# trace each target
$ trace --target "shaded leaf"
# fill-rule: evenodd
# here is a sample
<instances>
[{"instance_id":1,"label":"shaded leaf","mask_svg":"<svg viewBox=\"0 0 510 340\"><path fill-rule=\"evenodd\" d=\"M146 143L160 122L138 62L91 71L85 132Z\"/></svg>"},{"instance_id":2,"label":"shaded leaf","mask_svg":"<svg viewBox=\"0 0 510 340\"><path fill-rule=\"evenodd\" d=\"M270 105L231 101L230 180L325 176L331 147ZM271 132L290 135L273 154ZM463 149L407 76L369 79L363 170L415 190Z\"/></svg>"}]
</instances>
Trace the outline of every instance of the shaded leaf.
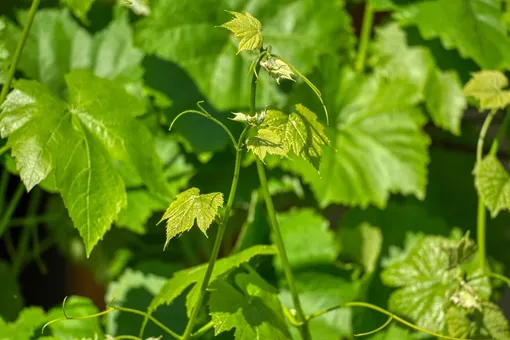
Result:
<instances>
[{"instance_id":1,"label":"shaded leaf","mask_svg":"<svg viewBox=\"0 0 510 340\"><path fill-rule=\"evenodd\" d=\"M288 150L284 145L281 140L279 135L273 131L268 129L259 129L256 135L248 138L246 142L247 149L252 152L256 155L263 161L267 153L275 155L279 155L283 156L287 154Z\"/></svg>"},{"instance_id":2,"label":"shaded leaf","mask_svg":"<svg viewBox=\"0 0 510 340\"><path fill-rule=\"evenodd\" d=\"M362 265L366 272L371 273L375 271L378 262L382 247L383 236L380 229L367 223L362 223L355 228L341 227L338 232L338 237L340 241L341 251L342 255Z\"/></svg>"},{"instance_id":3,"label":"shaded leaf","mask_svg":"<svg viewBox=\"0 0 510 340\"><path fill-rule=\"evenodd\" d=\"M460 125L464 111L467 106L465 98L462 92L462 85L455 72L444 72L437 67L432 54L426 47L408 46L405 32L395 22L377 29L376 36L372 48L372 52L369 62L374 68L375 73L389 79L402 81L402 85L407 84L408 90L412 89L415 91L411 97L410 101L425 102L426 107L434 123L438 126L456 135L460 135Z\"/></svg>"},{"instance_id":4,"label":"shaded leaf","mask_svg":"<svg viewBox=\"0 0 510 340\"><path fill-rule=\"evenodd\" d=\"M471 78L464 88L464 95L476 98L480 103L480 109L484 110L489 109L500 109L504 108L510 104L510 89L505 89L508 85L508 79L502 72L496 71L485 70L473 73Z\"/></svg>"},{"instance_id":5,"label":"shaded leaf","mask_svg":"<svg viewBox=\"0 0 510 340\"><path fill-rule=\"evenodd\" d=\"M144 234L146 231L146 221L152 216L153 212L164 210L165 206L162 202L145 190L127 191L127 205L120 211L116 220L116 225L119 227L128 229L139 234Z\"/></svg>"},{"instance_id":6,"label":"shaded leaf","mask_svg":"<svg viewBox=\"0 0 510 340\"><path fill-rule=\"evenodd\" d=\"M206 235L207 230L214 220L218 213L218 209L223 206L223 193L200 194L200 190L196 188L191 188L177 195L175 199L167 209L160 222L167 219L166 224L167 235L165 247L172 238L192 228L196 219L198 228Z\"/></svg>"},{"instance_id":7,"label":"shaded leaf","mask_svg":"<svg viewBox=\"0 0 510 340\"><path fill-rule=\"evenodd\" d=\"M257 273L251 272L249 274L243 273L236 275L235 281L238 288L223 280L216 281L211 287L211 295L209 301L210 314L213 322L216 335L235 328L235 340L268 339L291 339L281 305L277 295L277 290L266 282Z\"/></svg>"},{"instance_id":8,"label":"shaded leaf","mask_svg":"<svg viewBox=\"0 0 510 340\"><path fill-rule=\"evenodd\" d=\"M510 328L509 323L502 311L498 306L491 302L483 302L483 323L489 334L493 339L498 340L506 340L510 339Z\"/></svg>"},{"instance_id":9,"label":"shaded leaf","mask_svg":"<svg viewBox=\"0 0 510 340\"><path fill-rule=\"evenodd\" d=\"M288 259L293 268L307 267L327 263L333 263L338 255L338 246L335 241L333 232L329 229L329 225L328 221L311 209L294 209L278 215L278 220ZM278 270L282 271L281 263L279 259L275 258L275 265Z\"/></svg>"},{"instance_id":10,"label":"shaded leaf","mask_svg":"<svg viewBox=\"0 0 510 340\"><path fill-rule=\"evenodd\" d=\"M160 291L158 295L154 297L149 307L149 311L153 311L159 306L170 303L182 293L188 286L199 287L194 284L203 279L208 264L204 264L199 266L190 268L176 272L173 277L168 280ZM250 261L254 256L261 255L273 255L277 252L273 246L267 246L257 245L242 251L234 255L216 261L210 283L214 282L218 277L236 268L243 263ZM190 294L196 294L199 289L192 289Z\"/></svg>"},{"instance_id":11,"label":"shaded leaf","mask_svg":"<svg viewBox=\"0 0 510 340\"><path fill-rule=\"evenodd\" d=\"M416 25L424 38L429 39L439 38L446 49L457 49L463 57L474 59L482 69L500 69L507 68L510 64L510 42L505 25L501 20L502 16L502 7L499 1L472 0L468 1L435 0L429 1L417 2L407 6L402 6L398 13L401 23L405 25Z\"/></svg>"},{"instance_id":12,"label":"shaded leaf","mask_svg":"<svg viewBox=\"0 0 510 340\"><path fill-rule=\"evenodd\" d=\"M331 144L328 138L325 134L323 126L317 120L317 115L301 104L295 106L296 111L289 115L277 110L267 110L265 119L262 125L265 129L269 130L281 139L284 148L286 152L292 151L297 155L305 159L309 162L318 170L320 165L322 154L322 146Z\"/></svg>"},{"instance_id":13,"label":"shaded leaf","mask_svg":"<svg viewBox=\"0 0 510 340\"><path fill-rule=\"evenodd\" d=\"M491 217L496 217L501 210L510 210L510 179L508 173L496 156L490 155L484 157L480 163L476 165L474 170L475 178L475 184L478 194L485 204L491 213Z\"/></svg>"},{"instance_id":14,"label":"shaded leaf","mask_svg":"<svg viewBox=\"0 0 510 340\"><path fill-rule=\"evenodd\" d=\"M321 56L340 51L341 55L352 57L355 39L348 15L342 2L287 2L230 1L200 0L189 2L178 2L162 0L151 0L152 11L156 14L140 20L137 25L137 42L146 52L175 63L186 71L197 86L199 91L217 110L224 111L245 108L250 96L250 85L246 75L252 61L235 55L236 48L228 34L223 30L213 28L226 20L224 8L229 8L237 12L248 11L260 20L264 27L264 42L273 46L273 52L283 55L304 74L311 72L315 66L319 65ZM257 102L267 104L283 104L284 99L273 80L264 75L258 78L259 85Z\"/></svg>"},{"instance_id":15,"label":"shaded leaf","mask_svg":"<svg viewBox=\"0 0 510 340\"><path fill-rule=\"evenodd\" d=\"M15 322L10 323L4 321L0 316L0 339L5 340L30 340L37 330L47 321L43 310L39 307L29 307L22 310Z\"/></svg>"},{"instance_id":16,"label":"shaded leaf","mask_svg":"<svg viewBox=\"0 0 510 340\"><path fill-rule=\"evenodd\" d=\"M253 50L258 50L262 45L263 38L262 35L262 26L260 21L247 12L242 13L231 11L226 11L234 16L233 19L219 26L228 29L237 37L242 37L238 47L237 53L238 53L244 50L248 51Z\"/></svg>"},{"instance_id":17,"label":"shaded leaf","mask_svg":"<svg viewBox=\"0 0 510 340\"><path fill-rule=\"evenodd\" d=\"M91 319L79 320L66 320L54 323L49 326L53 335L63 340L73 340L78 338L96 336L101 337L103 334L101 326L98 318L89 318ZM65 304L66 314L70 317L74 317L91 315L100 312L91 300L85 297L77 296L72 296L67 299ZM50 320L64 317L61 305L51 309L48 313L47 318Z\"/></svg>"},{"instance_id":18,"label":"shaded leaf","mask_svg":"<svg viewBox=\"0 0 510 340\"><path fill-rule=\"evenodd\" d=\"M455 244L450 240L440 237L428 236L417 243L404 260L394 263L386 268L381 275L382 280L386 285L399 288L391 294L388 304L391 311L409 318L418 326L434 332L442 332L446 323L446 309L450 304L451 299L455 292L459 291L462 286L457 270L450 270L450 260L448 254L444 249ZM486 299L491 296L490 280L478 270L467 277L465 284L481 299Z\"/></svg>"}]
</instances>

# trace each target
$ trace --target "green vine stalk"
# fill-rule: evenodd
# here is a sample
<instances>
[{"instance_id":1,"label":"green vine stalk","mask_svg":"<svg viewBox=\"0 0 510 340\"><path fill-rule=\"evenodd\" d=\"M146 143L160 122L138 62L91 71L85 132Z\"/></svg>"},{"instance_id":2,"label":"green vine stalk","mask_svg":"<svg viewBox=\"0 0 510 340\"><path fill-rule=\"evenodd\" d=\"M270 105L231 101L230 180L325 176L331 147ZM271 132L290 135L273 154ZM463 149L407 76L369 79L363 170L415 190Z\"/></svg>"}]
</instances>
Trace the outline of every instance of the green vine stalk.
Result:
<instances>
[{"instance_id":1,"label":"green vine stalk","mask_svg":"<svg viewBox=\"0 0 510 340\"><path fill-rule=\"evenodd\" d=\"M355 65L355 69L359 72L363 72L365 67L365 62L372 29L374 15L374 11L370 2L365 3L365 7L362 24L362 29L356 59Z\"/></svg>"},{"instance_id":2,"label":"green vine stalk","mask_svg":"<svg viewBox=\"0 0 510 340\"><path fill-rule=\"evenodd\" d=\"M210 259L203 279L200 285L200 291L188 322L182 337L183 340L188 340L192 335L196 320L202 304L214 267L216 261L218 256L231 211L233 205L239 179L242 156L241 158L242 150L241 145L244 136L248 129L249 128L245 128L240 136L236 146L236 150L235 167L230 191L225 211L222 222L219 226Z\"/></svg>"}]
</instances>

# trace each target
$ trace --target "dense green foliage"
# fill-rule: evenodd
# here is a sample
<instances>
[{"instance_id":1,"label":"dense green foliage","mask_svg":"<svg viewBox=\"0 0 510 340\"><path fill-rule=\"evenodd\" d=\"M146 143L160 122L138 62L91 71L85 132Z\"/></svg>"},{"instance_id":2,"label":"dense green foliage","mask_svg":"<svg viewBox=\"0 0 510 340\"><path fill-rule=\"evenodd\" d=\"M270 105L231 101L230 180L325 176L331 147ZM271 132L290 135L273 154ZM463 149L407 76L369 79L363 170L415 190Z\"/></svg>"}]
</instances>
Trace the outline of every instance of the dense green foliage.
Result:
<instances>
[{"instance_id":1,"label":"dense green foliage","mask_svg":"<svg viewBox=\"0 0 510 340\"><path fill-rule=\"evenodd\" d=\"M510 339L508 288L509 278L510 175L508 171L510 122L510 1L496 0L263 0L255 1L181 0L36 0L10 1L0 7L0 234L0 340L51 339L273 339L334 340L363 335L373 339ZM56 281L62 273L46 269L43 252L53 245L68 263L83 265L104 288L104 311L89 297L73 295L45 311L22 297L21 275L31 262Z\"/></svg>"}]
</instances>

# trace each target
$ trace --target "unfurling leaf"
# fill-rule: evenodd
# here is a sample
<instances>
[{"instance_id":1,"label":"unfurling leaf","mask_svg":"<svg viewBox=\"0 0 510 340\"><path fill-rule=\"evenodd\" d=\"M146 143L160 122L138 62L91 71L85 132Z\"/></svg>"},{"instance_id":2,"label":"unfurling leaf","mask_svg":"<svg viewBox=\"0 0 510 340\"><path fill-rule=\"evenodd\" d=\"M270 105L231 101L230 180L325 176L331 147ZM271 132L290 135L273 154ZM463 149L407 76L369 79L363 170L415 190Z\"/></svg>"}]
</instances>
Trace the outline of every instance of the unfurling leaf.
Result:
<instances>
[{"instance_id":1,"label":"unfurling leaf","mask_svg":"<svg viewBox=\"0 0 510 340\"><path fill-rule=\"evenodd\" d=\"M449 267L452 268L460 265L470 260L476 252L476 246L473 240L469 238L470 233L468 231L457 244L447 245L443 250L448 254L449 262Z\"/></svg>"},{"instance_id":2,"label":"unfurling leaf","mask_svg":"<svg viewBox=\"0 0 510 340\"><path fill-rule=\"evenodd\" d=\"M510 210L510 177L501 162L494 155L488 155L478 164L476 166L474 170L475 178L475 185L479 196L483 200L490 211L493 218L496 217L501 210Z\"/></svg>"},{"instance_id":3,"label":"unfurling leaf","mask_svg":"<svg viewBox=\"0 0 510 340\"><path fill-rule=\"evenodd\" d=\"M220 26L229 30L237 37L242 37L238 47L238 53L244 50L258 50L262 45L263 40L262 33L262 26L260 21L247 12L242 13L231 11L226 11L236 17Z\"/></svg>"},{"instance_id":4,"label":"unfurling leaf","mask_svg":"<svg viewBox=\"0 0 510 340\"><path fill-rule=\"evenodd\" d=\"M192 228L196 218L199 229L205 234L217 214L219 208L223 206L223 194L218 192L201 195L199 189L195 188L191 188L177 195L175 200L170 204L160 222L167 219L166 228L167 236L165 248L170 240L177 235Z\"/></svg>"},{"instance_id":5,"label":"unfurling leaf","mask_svg":"<svg viewBox=\"0 0 510 340\"><path fill-rule=\"evenodd\" d=\"M281 304L278 298L277 290L265 281L255 272L248 273L250 274L243 273L236 275L235 280L237 287L223 280L219 281L212 285L211 290L211 296L209 302L210 311L216 335L235 328L235 340L260 339L268 339L281 340L292 339L287 326Z\"/></svg>"},{"instance_id":6,"label":"unfurling leaf","mask_svg":"<svg viewBox=\"0 0 510 340\"><path fill-rule=\"evenodd\" d=\"M319 170L320 163L322 155L322 145L330 145L329 138L325 135L323 126L317 120L317 115L301 104L295 105L296 111L289 115L277 110L266 110L266 118L262 126L276 134L281 139L284 149L288 151L292 150L297 155L305 159L313 165L316 170Z\"/></svg>"},{"instance_id":7,"label":"unfurling leaf","mask_svg":"<svg viewBox=\"0 0 510 340\"><path fill-rule=\"evenodd\" d=\"M263 161L267 153L275 155L280 155L284 156L288 153L288 149L283 145L281 140L279 136L274 132L270 130L266 129L260 129L257 135L252 137L248 138L246 143L247 149L251 151L256 155Z\"/></svg>"},{"instance_id":8,"label":"unfurling leaf","mask_svg":"<svg viewBox=\"0 0 510 340\"><path fill-rule=\"evenodd\" d=\"M260 61L260 64L276 81L279 85L281 79L287 79L292 81L296 81L291 76L295 75L287 63L278 58L273 57L269 55L268 57Z\"/></svg>"},{"instance_id":9,"label":"unfurling leaf","mask_svg":"<svg viewBox=\"0 0 510 340\"><path fill-rule=\"evenodd\" d=\"M508 85L508 78L501 72L497 71L483 70L485 71L474 72L472 79L464 86L464 94L467 96L471 96L480 101L480 109L484 110L487 109L499 109L504 108L510 104L510 89L505 89Z\"/></svg>"},{"instance_id":10,"label":"unfurling leaf","mask_svg":"<svg viewBox=\"0 0 510 340\"><path fill-rule=\"evenodd\" d=\"M246 123L252 126L257 126L261 125L264 121L266 117L266 110L262 110L261 112L257 112L254 116L250 116L249 114L246 114L238 112L231 112L233 113L235 117L230 119L239 122Z\"/></svg>"}]
</instances>

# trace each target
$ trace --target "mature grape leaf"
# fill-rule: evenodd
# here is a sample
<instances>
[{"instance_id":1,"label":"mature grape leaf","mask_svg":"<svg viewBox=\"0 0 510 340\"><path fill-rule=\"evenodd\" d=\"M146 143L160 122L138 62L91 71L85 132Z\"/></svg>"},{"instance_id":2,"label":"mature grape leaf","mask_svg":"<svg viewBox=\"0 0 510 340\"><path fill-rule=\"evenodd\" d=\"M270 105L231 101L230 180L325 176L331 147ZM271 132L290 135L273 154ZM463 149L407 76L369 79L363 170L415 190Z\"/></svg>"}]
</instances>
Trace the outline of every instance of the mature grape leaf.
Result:
<instances>
[{"instance_id":1,"label":"mature grape leaf","mask_svg":"<svg viewBox=\"0 0 510 340\"><path fill-rule=\"evenodd\" d=\"M303 73L308 73L319 64L320 56L341 51L343 55L352 54L354 45L354 37L349 17L344 8L343 2L295 2L253 1L200 0L189 2L180 2L161 0L152 0L151 4L154 15L149 16L138 23L136 41L147 52L177 64L185 70L197 85L199 90L216 109L223 111L244 108L249 102L250 84L246 74L252 61L236 55L235 45L225 30L214 28L229 19L225 9L241 12L248 11L260 21L264 28L264 41L273 46L273 52L284 56ZM266 105L282 103L283 99L276 87L273 80L265 76L259 77L258 103Z\"/></svg>"},{"instance_id":2,"label":"mature grape leaf","mask_svg":"<svg viewBox=\"0 0 510 340\"><path fill-rule=\"evenodd\" d=\"M263 41L262 30L262 26L259 20L247 12L242 13L231 11L226 11L234 16L234 18L219 26L230 30L237 37L242 37L242 38L238 46L237 54L244 50L247 51L260 49Z\"/></svg>"},{"instance_id":3,"label":"mature grape leaf","mask_svg":"<svg viewBox=\"0 0 510 340\"><path fill-rule=\"evenodd\" d=\"M0 259L0 277L2 278L0 281L0 301L3 301L0 305L0 317L7 321L11 321L15 320L18 314L24 306L23 297L20 292L20 288L15 275L12 271L8 263Z\"/></svg>"},{"instance_id":4,"label":"mature grape leaf","mask_svg":"<svg viewBox=\"0 0 510 340\"><path fill-rule=\"evenodd\" d=\"M333 263L338 255L338 245L335 241L333 232L329 229L329 225L328 221L311 209L293 209L288 212L278 215L281 232L288 258L293 268L297 268L317 265L327 263ZM278 270L282 270L280 259L275 258L275 264ZM306 244L306 247L302 246Z\"/></svg>"},{"instance_id":5,"label":"mature grape leaf","mask_svg":"<svg viewBox=\"0 0 510 340\"><path fill-rule=\"evenodd\" d=\"M51 9L42 9L37 12L18 67L27 76L43 83L56 93L65 97L66 91L65 74L76 69L91 69L95 75L114 80L123 84L132 94L140 96L143 71L141 64L144 54L133 46L132 30L126 13L121 13L103 30L93 37L73 20L68 11ZM6 29L9 38L6 42L7 49L13 54L22 31L12 23L8 23ZM26 11L20 11L18 15L18 20L22 26L26 21Z\"/></svg>"},{"instance_id":6,"label":"mature grape leaf","mask_svg":"<svg viewBox=\"0 0 510 340\"><path fill-rule=\"evenodd\" d=\"M374 67L375 72L383 77L407 83L407 88L415 90L413 97L418 102L424 102L433 121L436 125L445 129L456 135L460 135L460 125L462 116L467 105L462 90L462 86L454 71L444 72L437 67L430 51L423 47L412 47L408 46L405 33L395 22L377 29L376 38L372 47L372 53L368 63Z\"/></svg>"},{"instance_id":7,"label":"mature grape leaf","mask_svg":"<svg viewBox=\"0 0 510 340\"><path fill-rule=\"evenodd\" d=\"M279 155L283 156L287 154L289 150L287 148L283 143L279 135L275 132L271 130L267 129L259 129L256 135L248 138L246 142L247 149L251 151L256 155L263 161L267 153L275 155Z\"/></svg>"},{"instance_id":8,"label":"mature grape leaf","mask_svg":"<svg viewBox=\"0 0 510 340\"><path fill-rule=\"evenodd\" d=\"M462 56L474 59L483 69L506 69L510 64L510 42L505 25L502 21L502 7L500 1L488 0L453 1L447 0L436 0L415 2L410 5L401 7L398 13L402 25L416 25L425 39L439 38L446 49L457 49Z\"/></svg>"},{"instance_id":9,"label":"mature grape leaf","mask_svg":"<svg viewBox=\"0 0 510 340\"><path fill-rule=\"evenodd\" d=\"M149 311L153 311L159 306L170 303L176 298L188 287L192 285L197 288L196 283L203 279L208 264L204 264L199 266L190 268L176 272L173 277L168 280L158 294L152 301L149 307ZM236 268L242 264L250 261L254 256L261 255L275 255L276 249L272 246L257 245L242 251L234 255L216 261L210 282L214 282L218 277ZM190 294L196 294L196 290L192 289Z\"/></svg>"},{"instance_id":10,"label":"mature grape leaf","mask_svg":"<svg viewBox=\"0 0 510 340\"><path fill-rule=\"evenodd\" d=\"M165 206L157 197L144 190L127 191L127 205L120 211L116 220L116 225L119 227L128 229L139 234L144 234L146 231L145 225L148 219L152 216L153 212L164 210Z\"/></svg>"},{"instance_id":11,"label":"mature grape leaf","mask_svg":"<svg viewBox=\"0 0 510 340\"><path fill-rule=\"evenodd\" d=\"M15 322L10 323L4 321L0 316L0 339L5 340L30 340L36 331L46 320L44 312L40 307L30 307L22 310Z\"/></svg>"},{"instance_id":12,"label":"mature grape leaf","mask_svg":"<svg viewBox=\"0 0 510 340\"><path fill-rule=\"evenodd\" d=\"M502 72L487 70L472 73L472 77L464 88L464 94L467 96L471 96L479 100L480 105L480 109L484 110L487 109L500 109L504 108L510 104L510 89L505 89L509 83L507 77Z\"/></svg>"},{"instance_id":13,"label":"mature grape leaf","mask_svg":"<svg viewBox=\"0 0 510 340\"><path fill-rule=\"evenodd\" d=\"M261 126L270 131L280 138L283 145L283 151L286 153L292 150L297 155L305 159L309 162L318 170L320 166L322 154L322 147L330 144L329 138L325 135L323 126L317 120L317 115L301 104L295 106L296 111L289 115L277 110L267 110L265 120Z\"/></svg>"},{"instance_id":14,"label":"mature grape leaf","mask_svg":"<svg viewBox=\"0 0 510 340\"><path fill-rule=\"evenodd\" d=\"M22 80L15 84L15 89L1 107L0 130L2 137L7 137L23 181L29 190L49 175L53 176L75 226L84 240L88 254L108 229L120 210L126 203L126 195L123 181L114 168L113 161L122 159L131 161L151 189L166 192L165 183L156 153L151 151L152 136L145 126L137 122L134 118L143 109L138 100L110 81L94 77L87 71L74 71L66 77L69 89L69 104L54 97L47 88L37 82Z\"/></svg>"},{"instance_id":15,"label":"mature grape leaf","mask_svg":"<svg viewBox=\"0 0 510 340\"><path fill-rule=\"evenodd\" d=\"M95 0L61 0L61 4L62 3L66 6L72 10L72 11L83 23L88 24L88 20L87 15L92 5Z\"/></svg>"},{"instance_id":16,"label":"mature grape leaf","mask_svg":"<svg viewBox=\"0 0 510 340\"><path fill-rule=\"evenodd\" d=\"M211 287L211 295L209 301L209 307L216 335L235 328L235 340L292 339L290 335L276 289L270 285L255 272L237 274L235 278L236 287L223 280L216 281Z\"/></svg>"},{"instance_id":17,"label":"mature grape leaf","mask_svg":"<svg viewBox=\"0 0 510 340\"><path fill-rule=\"evenodd\" d=\"M336 121L335 130L330 132L333 148L325 148L320 170L320 175L304 162L296 159L292 162L285 162L283 166L303 176L304 181L309 183L321 207L334 203L365 207L371 204L384 208L391 193L413 194L420 199L424 199L427 180L427 165L429 160L427 150L430 140L422 130L426 118L414 104L413 99L416 90L408 87L406 83L398 79L386 80L376 76L368 77L357 75L349 69L343 69L336 99L339 112Z\"/></svg>"},{"instance_id":18,"label":"mature grape leaf","mask_svg":"<svg viewBox=\"0 0 510 340\"><path fill-rule=\"evenodd\" d=\"M89 318L91 319L79 320L69 320L53 323L49 326L53 335L63 340L73 340L78 338L95 336L102 337L103 333L99 318ZM65 305L66 314L70 317L84 316L94 314L100 312L91 300L85 297L77 296L72 296L67 299ZM61 305L51 309L47 315L47 319L51 320L64 317Z\"/></svg>"},{"instance_id":19,"label":"mature grape leaf","mask_svg":"<svg viewBox=\"0 0 510 340\"><path fill-rule=\"evenodd\" d=\"M475 178L475 184L478 194L490 211L492 217L496 217L501 210L510 210L510 176L496 156L492 155L487 155L480 163L476 165L474 170Z\"/></svg>"},{"instance_id":20,"label":"mature grape leaf","mask_svg":"<svg viewBox=\"0 0 510 340\"><path fill-rule=\"evenodd\" d=\"M461 287L458 270L450 270L450 260L446 248L455 244L449 239L433 236L428 236L420 241L407 255L405 259L389 266L382 272L381 277L386 285L399 288L391 294L388 304L391 311L409 318L419 326L428 330L441 333L445 326L446 309L450 304L450 296ZM466 284L482 299L488 299L491 294L490 279L477 270L467 277Z\"/></svg>"},{"instance_id":21,"label":"mature grape leaf","mask_svg":"<svg viewBox=\"0 0 510 340\"><path fill-rule=\"evenodd\" d=\"M218 209L223 206L223 194L218 192L206 194L200 194L200 190L196 188L191 188L177 195L175 199L167 209L161 220L167 220L166 223L167 236L165 246L166 247L172 238L192 228L196 218L197 225L205 235L207 230L214 220L218 213Z\"/></svg>"},{"instance_id":22,"label":"mature grape leaf","mask_svg":"<svg viewBox=\"0 0 510 340\"><path fill-rule=\"evenodd\" d=\"M510 339L510 330L508 321L499 307L491 302L482 302L482 310L469 310L453 306L448 309L446 316L446 321L449 335L456 337L467 338L505 340Z\"/></svg>"}]
</instances>

